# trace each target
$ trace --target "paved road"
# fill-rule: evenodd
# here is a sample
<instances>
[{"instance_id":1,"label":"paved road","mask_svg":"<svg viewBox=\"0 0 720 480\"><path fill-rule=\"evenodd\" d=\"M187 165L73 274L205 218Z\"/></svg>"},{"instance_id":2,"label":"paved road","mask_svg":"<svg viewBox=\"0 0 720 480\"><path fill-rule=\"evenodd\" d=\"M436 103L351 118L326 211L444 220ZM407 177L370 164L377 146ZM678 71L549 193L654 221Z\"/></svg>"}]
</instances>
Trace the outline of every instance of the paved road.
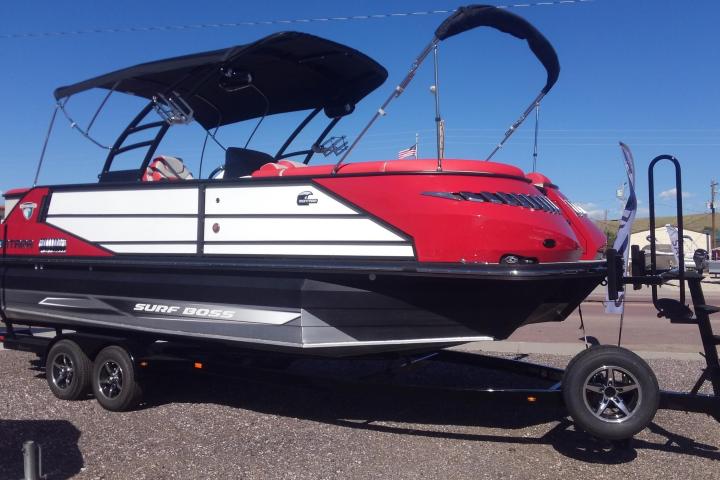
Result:
<instances>
[{"instance_id":1,"label":"paved road","mask_svg":"<svg viewBox=\"0 0 720 480\"><path fill-rule=\"evenodd\" d=\"M702 349L697 326L672 324L666 318L657 318L656 311L653 307L649 288L638 291L629 291L625 309L622 332L622 345L637 351L660 353L664 352L672 356L683 358L687 354L694 354ZM511 345L498 345L494 347L486 342L479 345L490 350L560 353L569 354L582 348L582 333L579 312L575 311L565 322L528 325L519 329L508 340ZM596 339L602 344L617 344L621 316L605 314L603 305L604 293L603 288L599 288L581 305L586 334ZM710 282L705 288L706 303L720 305L720 286ZM668 297L677 298L678 289L671 286L661 288L660 297ZM720 333L720 316L712 321L716 332Z\"/></svg>"},{"instance_id":2,"label":"paved road","mask_svg":"<svg viewBox=\"0 0 720 480\"><path fill-rule=\"evenodd\" d=\"M169 377L151 385L147 392L148 404L136 412L108 413L93 400L66 402L51 397L42 371L33 368L27 353L4 351L0 353L0 479L22 478L21 443L31 438L42 444L48 478L109 479L183 479L187 478L300 479L372 478L409 479L427 478L454 479L542 478L563 479L673 478L720 479L720 425L701 414L659 412L652 427L638 435L627 449L616 449L576 431L560 410L533 407L452 401L447 398L392 396L374 388L351 394L331 390L249 383L214 377ZM664 387L689 388L700 365L695 362L656 360L650 361ZM414 373L428 380L470 386L480 380L517 382L510 377L495 378L456 367L422 367ZM533 356L532 360L564 366L568 357ZM336 367L324 366L323 372Z\"/></svg>"}]
</instances>

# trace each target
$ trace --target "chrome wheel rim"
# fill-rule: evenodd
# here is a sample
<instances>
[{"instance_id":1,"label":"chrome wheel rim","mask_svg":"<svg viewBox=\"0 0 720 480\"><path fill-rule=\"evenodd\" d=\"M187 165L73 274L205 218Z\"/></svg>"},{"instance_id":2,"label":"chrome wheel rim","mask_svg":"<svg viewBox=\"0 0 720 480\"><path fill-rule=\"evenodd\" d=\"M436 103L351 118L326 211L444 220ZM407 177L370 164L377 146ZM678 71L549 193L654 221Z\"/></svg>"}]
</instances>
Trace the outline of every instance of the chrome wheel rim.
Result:
<instances>
[{"instance_id":1,"label":"chrome wheel rim","mask_svg":"<svg viewBox=\"0 0 720 480\"><path fill-rule=\"evenodd\" d=\"M73 381L74 373L74 365L72 359L66 353L60 353L54 357L51 366L51 378L54 385L59 389L64 390L70 387Z\"/></svg>"},{"instance_id":2,"label":"chrome wheel rim","mask_svg":"<svg viewBox=\"0 0 720 480\"><path fill-rule=\"evenodd\" d=\"M108 399L114 399L122 392L123 384L123 371L119 364L111 360L107 360L102 366L99 371L98 380L98 389L102 396Z\"/></svg>"},{"instance_id":3,"label":"chrome wheel rim","mask_svg":"<svg viewBox=\"0 0 720 480\"><path fill-rule=\"evenodd\" d=\"M586 379L583 386L583 396L585 405L595 418L608 423L623 423L632 418L641 406L643 396L642 389L636 377L626 369L615 366L602 366L591 373Z\"/></svg>"}]
</instances>

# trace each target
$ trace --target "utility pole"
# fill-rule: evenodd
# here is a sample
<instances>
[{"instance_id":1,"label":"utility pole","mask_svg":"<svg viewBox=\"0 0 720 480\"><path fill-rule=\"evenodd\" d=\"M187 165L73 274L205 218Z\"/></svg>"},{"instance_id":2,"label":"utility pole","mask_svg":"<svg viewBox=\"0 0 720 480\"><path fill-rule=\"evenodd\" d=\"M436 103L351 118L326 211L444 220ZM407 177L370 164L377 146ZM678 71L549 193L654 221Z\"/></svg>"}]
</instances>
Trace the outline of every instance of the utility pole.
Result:
<instances>
[{"instance_id":1,"label":"utility pole","mask_svg":"<svg viewBox=\"0 0 720 480\"><path fill-rule=\"evenodd\" d=\"M711 195L710 199L711 221L711 250L716 248L716 230L715 207L715 196L717 192L718 181L712 180L710 185Z\"/></svg>"}]
</instances>

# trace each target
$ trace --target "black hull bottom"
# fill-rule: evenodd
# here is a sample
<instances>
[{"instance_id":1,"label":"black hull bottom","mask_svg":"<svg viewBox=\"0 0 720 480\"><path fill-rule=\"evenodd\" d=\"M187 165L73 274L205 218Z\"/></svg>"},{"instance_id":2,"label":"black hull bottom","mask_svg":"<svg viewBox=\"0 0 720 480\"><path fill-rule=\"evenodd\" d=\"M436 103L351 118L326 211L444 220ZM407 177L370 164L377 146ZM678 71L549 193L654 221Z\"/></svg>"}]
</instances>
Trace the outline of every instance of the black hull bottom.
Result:
<instances>
[{"instance_id":1,"label":"black hull bottom","mask_svg":"<svg viewBox=\"0 0 720 480\"><path fill-rule=\"evenodd\" d=\"M425 350L485 339L504 339L523 324L564 320L604 277L603 264L595 262L520 267L404 264L304 265L238 264L194 265L188 263L116 262L109 264L64 261L36 267L29 262L5 262L3 310L9 321L88 331L121 331L151 339L202 339L229 343L240 347L316 355L344 356L406 350Z\"/></svg>"}]
</instances>

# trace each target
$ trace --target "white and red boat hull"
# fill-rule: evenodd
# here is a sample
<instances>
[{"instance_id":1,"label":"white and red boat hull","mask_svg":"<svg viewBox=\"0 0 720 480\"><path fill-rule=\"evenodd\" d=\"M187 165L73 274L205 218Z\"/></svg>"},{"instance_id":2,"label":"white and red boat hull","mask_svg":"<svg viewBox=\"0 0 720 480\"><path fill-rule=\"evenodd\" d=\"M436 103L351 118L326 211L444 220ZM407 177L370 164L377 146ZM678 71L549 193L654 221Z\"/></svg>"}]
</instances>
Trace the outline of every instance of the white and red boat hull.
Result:
<instances>
[{"instance_id":1,"label":"white and red boat hull","mask_svg":"<svg viewBox=\"0 0 720 480\"><path fill-rule=\"evenodd\" d=\"M468 162L476 171L449 162L447 171L351 172L320 174L297 168L313 175L260 176L229 181L196 181L42 187L8 193L15 205L3 224L3 313L9 321L87 330L118 331L155 339L185 337L227 342L249 347L316 354L353 355L409 349L422 350L483 339L502 339L526 323L564 320L603 278L604 268L601 262L579 262L582 250L564 215L541 201L542 209L482 200L481 192L496 192L537 197L543 194L510 167L484 162ZM538 263L499 264L506 254Z\"/></svg>"}]
</instances>

